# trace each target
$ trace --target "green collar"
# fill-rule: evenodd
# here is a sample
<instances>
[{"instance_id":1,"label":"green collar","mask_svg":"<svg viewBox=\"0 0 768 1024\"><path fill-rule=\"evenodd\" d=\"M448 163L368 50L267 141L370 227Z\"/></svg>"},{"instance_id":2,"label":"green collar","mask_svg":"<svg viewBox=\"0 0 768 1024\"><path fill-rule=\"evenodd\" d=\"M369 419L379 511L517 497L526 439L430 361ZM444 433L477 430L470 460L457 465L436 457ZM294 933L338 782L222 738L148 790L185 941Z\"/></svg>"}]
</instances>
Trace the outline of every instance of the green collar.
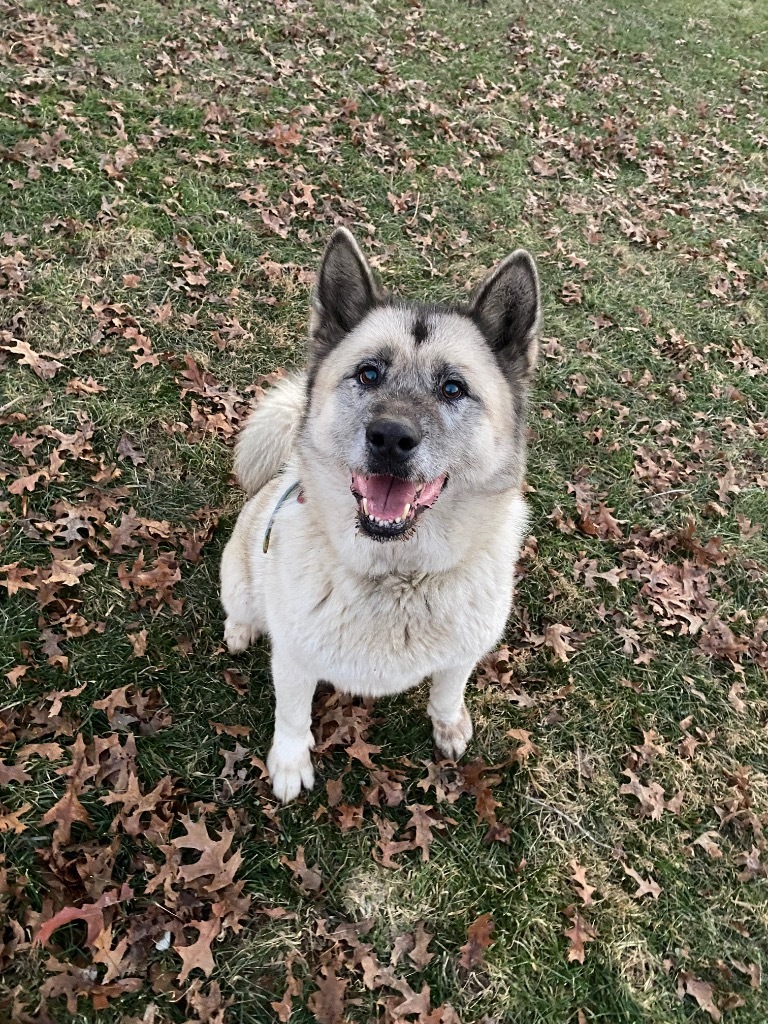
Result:
<instances>
[{"instance_id":1,"label":"green collar","mask_svg":"<svg viewBox=\"0 0 768 1024\"><path fill-rule=\"evenodd\" d=\"M277 514L281 507L294 493L298 493L298 499L300 502L303 498L301 491L301 485L299 480L293 484L282 494L269 519L264 536L263 543L263 553L266 554L268 550L272 530Z\"/></svg>"}]
</instances>

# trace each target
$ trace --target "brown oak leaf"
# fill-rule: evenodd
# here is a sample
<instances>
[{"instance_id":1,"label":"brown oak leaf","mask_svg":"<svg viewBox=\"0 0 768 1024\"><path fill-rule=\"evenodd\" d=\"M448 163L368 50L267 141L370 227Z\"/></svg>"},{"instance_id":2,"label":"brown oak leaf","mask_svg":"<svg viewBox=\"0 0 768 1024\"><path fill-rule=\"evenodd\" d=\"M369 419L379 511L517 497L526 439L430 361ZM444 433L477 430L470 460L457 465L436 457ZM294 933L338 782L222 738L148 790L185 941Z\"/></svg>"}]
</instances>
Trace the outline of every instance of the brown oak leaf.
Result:
<instances>
[{"instance_id":1,"label":"brown oak leaf","mask_svg":"<svg viewBox=\"0 0 768 1024\"><path fill-rule=\"evenodd\" d=\"M24 831L29 826L20 820L22 816L32 809L31 803L25 803L17 811L5 811L0 804L0 834L6 831L12 831L18 834Z\"/></svg>"},{"instance_id":2,"label":"brown oak leaf","mask_svg":"<svg viewBox=\"0 0 768 1024\"><path fill-rule=\"evenodd\" d=\"M506 735L513 739L517 740L521 745L515 750L512 756L514 761L523 766L531 756L537 756L540 752L540 748L533 743L530 739L530 732L522 729L512 729L507 731Z\"/></svg>"},{"instance_id":3,"label":"brown oak leaf","mask_svg":"<svg viewBox=\"0 0 768 1024\"><path fill-rule=\"evenodd\" d=\"M662 890L658 884L650 875L647 880L644 880L641 875L631 868L626 863L622 863L622 867L626 875L631 878L637 883L638 887L637 891L631 895L636 899L640 899L644 896L649 895L654 899L658 899Z\"/></svg>"},{"instance_id":4,"label":"brown oak leaf","mask_svg":"<svg viewBox=\"0 0 768 1024\"><path fill-rule=\"evenodd\" d=\"M472 970L478 967L486 967L483 955L485 950L489 948L493 941L491 935L494 928L494 923L490 913L486 913L477 918L467 929L467 941L461 948L460 965L467 970Z\"/></svg>"},{"instance_id":5,"label":"brown oak leaf","mask_svg":"<svg viewBox=\"0 0 768 1024\"><path fill-rule=\"evenodd\" d=\"M717 859L722 858L723 854L717 843L721 838L718 832L711 830L705 832L694 840L692 846L698 846L702 849L713 859Z\"/></svg>"},{"instance_id":6,"label":"brown oak leaf","mask_svg":"<svg viewBox=\"0 0 768 1024\"><path fill-rule=\"evenodd\" d=\"M337 978L334 966L332 964L322 968L322 973L316 978L317 988L310 996L308 1002L308 1007L315 1017L318 1024L342 1024L344 1017L344 994L348 981Z\"/></svg>"},{"instance_id":7,"label":"brown oak leaf","mask_svg":"<svg viewBox=\"0 0 768 1024\"><path fill-rule=\"evenodd\" d=\"M19 363L21 365L28 365L39 378L46 380L54 377L63 364L55 359L45 359L35 352L28 343L20 339L16 339L13 346L8 346L5 350L21 357Z\"/></svg>"},{"instance_id":8,"label":"brown oak leaf","mask_svg":"<svg viewBox=\"0 0 768 1024\"><path fill-rule=\"evenodd\" d=\"M640 812L642 817L650 816L652 820L659 820L665 808L665 796L663 788L657 783L651 782L649 786L644 786L635 773L627 769L621 773L628 777L630 781L620 787L620 793L624 795L631 795L636 797L640 804Z\"/></svg>"},{"instance_id":9,"label":"brown oak leaf","mask_svg":"<svg viewBox=\"0 0 768 1024\"><path fill-rule=\"evenodd\" d=\"M404 840L392 841L398 827L389 820L374 816L374 821L379 831L379 839L375 842L380 851L380 857L374 853L374 857L382 866L392 869L398 869L401 865L392 859L403 852L414 849L413 842Z\"/></svg>"},{"instance_id":10,"label":"brown oak leaf","mask_svg":"<svg viewBox=\"0 0 768 1024\"><path fill-rule=\"evenodd\" d=\"M68 844L71 838L71 830L74 823L79 822L91 827L91 820L87 812L78 799L76 783L74 781L67 788L64 794L40 819L41 824L45 825L55 823L53 838L54 847L58 847Z\"/></svg>"},{"instance_id":11,"label":"brown oak leaf","mask_svg":"<svg viewBox=\"0 0 768 1024\"><path fill-rule=\"evenodd\" d=\"M123 434L118 444L117 451L120 460L130 460L134 466L139 466L147 461L143 454L133 445L127 434Z\"/></svg>"},{"instance_id":12,"label":"brown oak leaf","mask_svg":"<svg viewBox=\"0 0 768 1024\"><path fill-rule=\"evenodd\" d=\"M284 856L280 862L290 869L303 892L307 893L320 891L322 887L322 876L316 865L313 869L308 867L305 860L304 846L298 846L296 857L293 861Z\"/></svg>"},{"instance_id":13,"label":"brown oak leaf","mask_svg":"<svg viewBox=\"0 0 768 1024\"><path fill-rule=\"evenodd\" d=\"M92 958L93 962L104 965L107 970L101 982L107 983L128 973L133 967L133 960L127 955L129 942L126 937L119 940L113 949L112 947L113 937L111 926L107 926L94 938Z\"/></svg>"},{"instance_id":14,"label":"brown oak leaf","mask_svg":"<svg viewBox=\"0 0 768 1024\"><path fill-rule=\"evenodd\" d=\"M568 954L568 961L577 961L583 964L585 955L585 943L594 941L598 933L580 914L574 905L563 911L572 923L570 928L564 930L564 934L571 944Z\"/></svg>"},{"instance_id":15,"label":"brown oak leaf","mask_svg":"<svg viewBox=\"0 0 768 1024\"><path fill-rule=\"evenodd\" d=\"M171 844L174 848L201 851L201 856L195 863L180 866L178 870L179 877L187 884L204 877L210 876L209 880L202 885L206 892L215 892L231 884L244 858L237 850L227 858L235 833L224 825L218 827L222 837L216 841L209 833L208 828L202 819L196 822L192 821L189 815L181 815L179 820L186 830L188 834L171 840Z\"/></svg>"},{"instance_id":16,"label":"brown oak leaf","mask_svg":"<svg viewBox=\"0 0 768 1024\"><path fill-rule=\"evenodd\" d=\"M95 902L86 904L80 907L66 907L57 912L52 918L42 924L34 940L35 944L46 944L58 928L74 920L83 920L87 926L87 932L86 941L89 946L94 946L97 938L105 928L104 912L106 908L132 899L134 894L130 886L123 882L120 891L116 889L105 891Z\"/></svg>"},{"instance_id":17,"label":"brown oak leaf","mask_svg":"<svg viewBox=\"0 0 768 1024\"><path fill-rule=\"evenodd\" d=\"M286 978L286 988L281 1000L275 1001L270 1004L281 1024L287 1024L291 1017L293 998L302 994L302 985L293 975L293 965L299 955L297 950L291 950L286 958L285 964Z\"/></svg>"},{"instance_id":18,"label":"brown oak leaf","mask_svg":"<svg viewBox=\"0 0 768 1024\"><path fill-rule=\"evenodd\" d=\"M418 922L414 931L414 946L408 953L408 957L418 970L424 970L429 963L433 959L434 954L427 951L428 946L434 935L427 932L423 921Z\"/></svg>"},{"instance_id":19,"label":"brown oak leaf","mask_svg":"<svg viewBox=\"0 0 768 1024\"><path fill-rule=\"evenodd\" d=\"M434 838L432 834L432 828L446 828L444 820L433 818L430 812L434 813L434 808L428 805L413 804L405 808L411 812L411 816L405 827L414 829L414 838L412 842L412 848L421 850L421 856L422 862L427 862L430 858L429 851Z\"/></svg>"},{"instance_id":20,"label":"brown oak leaf","mask_svg":"<svg viewBox=\"0 0 768 1024\"><path fill-rule=\"evenodd\" d=\"M353 743L346 746L346 751L349 756L357 760L368 769L375 769L376 765L371 761L371 755L379 753L382 747L367 743L362 737L358 736Z\"/></svg>"},{"instance_id":21,"label":"brown oak leaf","mask_svg":"<svg viewBox=\"0 0 768 1024\"><path fill-rule=\"evenodd\" d=\"M31 780L32 776L24 769L22 765L8 765L0 761L0 786L7 786L11 783L21 784Z\"/></svg>"},{"instance_id":22,"label":"brown oak leaf","mask_svg":"<svg viewBox=\"0 0 768 1024\"><path fill-rule=\"evenodd\" d=\"M701 1009L708 1013L712 1020L717 1021L721 1020L722 1014L714 1000L714 992L711 984L696 978L688 972L682 972L678 979L677 990L681 999L686 995L691 996L698 1004Z\"/></svg>"},{"instance_id":23,"label":"brown oak leaf","mask_svg":"<svg viewBox=\"0 0 768 1024\"><path fill-rule=\"evenodd\" d=\"M592 895L596 888L586 881L586 868L580 866L575 859L570 861L570 866L572 873L570 877L576 887L577 895L582 901L583 905L587 906L594 903Z\"/></svg>"},{"instance_id":24,"label":"brown oak leaf","mask_svg":"<svg viewBox=\"0 0 768 1024\"><path fill-rule=\"evenodd\" d=\"M174 944L174 951L182 958L183 966L178 979L179 984L183 984L192 970L198 968L208 977L214 969L214 962L211 944L221 931L221 921L215 917L211 917L208 921L192 922L187 926L198 930L198 939L192 944L181 947Z\"/></svg>"},{"instance_id":25,"label":"brown oak leaf","mask_svg":"<svg viewBox=\"0 0 768 1024\"><path fill-rule=\"evenodd\" d=\"M134 634L128 634L127 637L133 648L135 657L140 657L145 655L146 651L148 635L147 629L144 628Z\"/></svg>"},{"instance_id":26,"label":"brown oak leaf","mask_svg":"<svg viewBox=\"0 0 768 1024\"><path fill-rule=\"evenodd\" d=\"M568 653L576 650L568 641L568 636L572 632L571 628L563 624L550 624L545 627L544 636L544 645L552 649L557 660L564 662L569 662Z\"/></svg>"}]
</instances>

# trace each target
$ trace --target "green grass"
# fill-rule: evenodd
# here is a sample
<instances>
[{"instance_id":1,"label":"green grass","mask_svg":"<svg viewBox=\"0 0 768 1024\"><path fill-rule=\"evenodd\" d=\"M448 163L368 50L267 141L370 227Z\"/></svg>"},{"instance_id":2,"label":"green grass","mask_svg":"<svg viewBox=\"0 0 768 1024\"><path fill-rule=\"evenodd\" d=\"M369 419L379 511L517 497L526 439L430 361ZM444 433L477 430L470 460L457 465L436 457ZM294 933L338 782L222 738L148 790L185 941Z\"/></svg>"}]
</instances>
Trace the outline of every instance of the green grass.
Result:
<instances>
[{"instance_id":1,"label":"green grass","mask_svg":"<svg viewBox=\"0 0 768 1024\"><path fill-rule=\"evenodd\" d=\"M73 1015L55 995L46 1010L53 1021L208 1020L195 992L223 994L227 1022L269 1022L285 989L288 954L299 986L291 1022L316 1020L308 1003L329 960L347 983L346 1021L386 1020L393 988L367 989L349 943L326 937L343 922L373 921L363 940L386 966L397 937L425 921L434 958L420 971L403 956L395 971L418 992L428 983L433 1009L450 1003L464 1023L559 1024L570 1021L669 1024L710 1018L684 990L687 977L709 983L727 1021L765 1024L768 997L738 965L765 964L768 945L766 642L759 623L768 606L768 377L765 95L768 10L756 2L542 3L529 10L497 2L235 3L42 4L0 3L0 157L5 156L0 247L0 478L5 484L46 464L59 442L46 435L26 460L10 438L48 425L67 435L91 421L90 450L31 492L0 499L0 563L44 568L58 550L96 565L77 586L0 598L0 690L9 766L24 743L104 739L115 727L93 704L121 685L158 694L172 719L153 732L139 712L118 734L136 733L136 771L144 794L169 775L176 788L164 806L173 839L186 809L233 829L251 911L214 946L215 969L178 984L179 955L154 947L166 927L204 918L213 898L192 889L153 901L144 886L165 859L159 840L109 830L121 805L103 803L116 781L89 779L79 796L92 824L77 824L65 849L51 851L52 826L39 821L64 793L70 756L27 763L30 779L2 790L3 814L26 806L24 831L1 831L0 913L23 924L25 940L0 955L0 1017L29 1020L51 964L26 942L54 912L130 881L136 898L113 917L113 944L127 935L141 987L98 1006L82 994ZM311 275L327 234L340 222L352 226L388 286L413 296L453 297L515 246L528 246L539 262L545 306L544 350L531 403L529 483L533 530L507 635L515 686L472 685L473 755L499 767L492 792L509 841L488 843L471 795L446 804L417 786L433 757L422 692L377 703L367 740L383 747L376 764L400 777L406 796L397 808L362 806L362 826L343 832L324 785L344 774L344 803L361 805L370 774L337 746L319 759L317 790L289 808L275 808L256 763L268 750L272 711L266 643L235 660L223 651L217 562L242 500L231 484L231 432L264 374L301 364ZM701 555L703 621L718 617L750 647L729 661L651 602L643 566L697 561L683 533L692 521L699 546L719 537L722 554ZM413 803L429 803L454 821L436 835L428 864L407 852L395 872L376 863L376 815L404 829ZM146 590L129 595L118 578L143 549L148 563L164 553L179 565L179 615ZM633 771L681 803L653 821L621 787L648 730L664 751ZM104 518L78 548L52 533L62 502L103 505ZM613 510L623 536L605 540L582 530L574 481ZM165 541L145 530L136 547L110 555L108 529L129 512L176 529ZM494 942L474 973L458 966L469 924L490 912ZM50 952L76 971L93 963L77 922L55 933ZM568 962L565 910L574 903L597 933L582 963ZM184 556L181 536L204 505L219 519L197 562ZM216 734L209 721L249 727L235 787L219 776L235 738ZM299 845L324 879L320 895L303 894L280 858L295 859ZM7 351L19 338L63 367L44 380ZM186 354L230 396L183 394ZM574 649L565 665L537 640L551 624L567 624ZM529 731L539 753L514 766L509 728ZM585 867L596 901L582 908L570 879L572 859ZM41 630L62 633L67 670L48 665ZM637 898L622 863L661 885L659 900ZM49 723L44 695L85 685ZM137 333L149 338L158 364L134 368ZM590 559L599 571L627 570L617 586L584 577ZM147 460L137 466L117 456L124 433ZM33 144L62 129L58 152L35 156ZM73 394L68 381L93 378L106 392ZM716 835L721 858L691 844L706 831ZM740 856L755 849L763 864L747 881ZM147 629L146 654L136 657L127 636ZM250 681L247 698L225 681L227 670ZM205 433L192 410L223 416ZM739 490L717 494L730 464ZM29 671L14 687L3 674L23 663ZM113 159L129 145L136 151L121 171ZM691 758L678 750L687 734L698 742ZM76 615L100 628L80 635Z\"/></svg>"}]
</instances>

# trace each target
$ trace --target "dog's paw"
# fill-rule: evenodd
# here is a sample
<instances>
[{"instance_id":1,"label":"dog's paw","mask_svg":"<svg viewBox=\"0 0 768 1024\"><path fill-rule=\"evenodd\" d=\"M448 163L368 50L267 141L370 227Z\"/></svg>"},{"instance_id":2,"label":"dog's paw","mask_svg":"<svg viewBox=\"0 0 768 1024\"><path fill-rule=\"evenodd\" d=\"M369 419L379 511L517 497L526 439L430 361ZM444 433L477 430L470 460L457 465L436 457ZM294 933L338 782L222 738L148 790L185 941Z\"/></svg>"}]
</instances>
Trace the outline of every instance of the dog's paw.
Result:
<instances>
[{"instance_id":1,"label":"dog's paw","mask_svg":"<svg viewBox=\"0 0 768 1024\"><path fill-rule=\"evenodd\" d=\"M257 638L259 634L257 630L249 624L234 621L231 617L226 619L224 631L224 638L230 653L235 654L244 652Z\"/></svg>"},{"instance_id":2,"label":"dog's paw","mask_svg":"<svg viewBox=\"0 0 768 1024\"><path fill-rule=\"evenodd\" d=\"M280 750L283 745L275 741L267 758L267 767L271 778L274 795L283 803L293 800L300 794L302 787L310 791L314 785L314 775L309 746L297 751Z\"/></svg>"},{"instance_id":3,"label":"dog's paw","mask_svg":"<svg viewBox=\"0 0 768 1024\"><path fill-rule=\"evenodd\" d=\"M450 724L433 718L433 733L435 744L442 755L451 761L457 761L462 757L473 734L473 728L471 718L465 704L463 703L458 719Z\"/></svg>"}]
</instances>

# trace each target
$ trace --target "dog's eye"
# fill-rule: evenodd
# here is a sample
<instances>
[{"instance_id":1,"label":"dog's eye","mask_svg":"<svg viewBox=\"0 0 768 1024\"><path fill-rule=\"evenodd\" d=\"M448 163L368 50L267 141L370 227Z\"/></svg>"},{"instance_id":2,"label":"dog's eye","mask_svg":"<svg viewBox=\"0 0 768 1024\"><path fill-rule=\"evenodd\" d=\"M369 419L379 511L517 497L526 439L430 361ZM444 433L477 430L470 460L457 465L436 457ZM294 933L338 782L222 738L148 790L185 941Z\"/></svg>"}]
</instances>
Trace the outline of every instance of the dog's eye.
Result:
<instances>
[{"instance_id":1,"label":"dog's eye","mask_svg":"<svg viewBox=\"0 0 768 1024\"><path fill-rule=\"evenodd\" d=\"M359 381L364 385L372 385L377 383L381 377L379 371L376 367L370 366L365 366L359 371L358 376Z\"/></svg>"},{"instance_id":2,"label":"dog's eye","mask_svg":"<svg viewBox=\"0 0 768 1024\"><path fill-rule=\"evenodd\" d=\"M442 393L445 398L453 400L462 397L466 394L464 387L459 382L452 380L447 380L442 386Z\"/></svg>"}]
</instances>

